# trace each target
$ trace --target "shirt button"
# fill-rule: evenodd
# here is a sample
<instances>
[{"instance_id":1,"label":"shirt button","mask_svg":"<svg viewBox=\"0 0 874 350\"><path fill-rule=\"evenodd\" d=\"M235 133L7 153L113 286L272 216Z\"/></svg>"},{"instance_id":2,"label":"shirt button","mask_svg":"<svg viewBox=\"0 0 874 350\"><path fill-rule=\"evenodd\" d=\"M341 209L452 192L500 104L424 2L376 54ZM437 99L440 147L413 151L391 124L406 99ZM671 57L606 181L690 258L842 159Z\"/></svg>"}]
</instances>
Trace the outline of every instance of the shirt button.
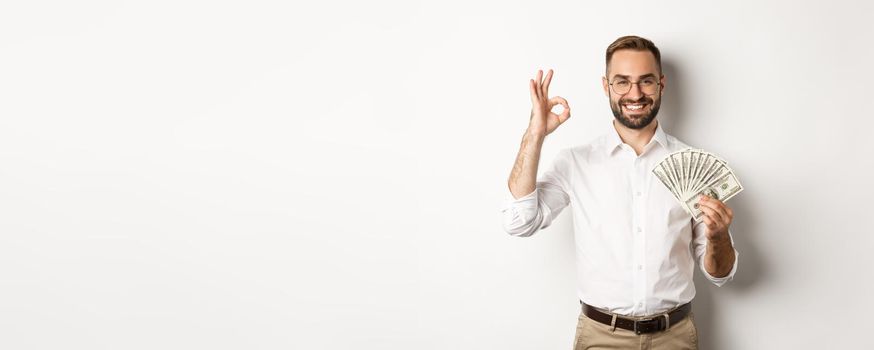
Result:
<instances>
[{"instance_id":1,"label":"shirt button","mask_svg":"<svg viewBox=\"0 0 874 350\"><path fill-rule=\"evenodd\" d=\"M642 193L638 191L637 193L636 191L636 194L638 197L642 195Z\"/></svg>"},{"instance_id":2,"label":"shirt button","mask_svg":"<svg viewBox=\"0 0 874 350\"><path fill-rule=\"evenodd\" d=\"M636 230L638 233L643 231L642 230L640 227L639 227L638 226Z\"/></svg>"},{"instance_id":3,"label":"shirt button","mask_svg":"<svg viewBox=\"0 0 874 350\"><path fill-rule=\"evenodd\" d=\"M637 266L638 270L642 270L642 265L639 265Z\"/></svg>"},{"instance_id":4,"label":"shirt button","mask_svg":"<svg viewBox=\"0 0 874 350\"><path fill-rule=\"evenodd\" d=\"M640 307L642 307L642 302L638 302L637 306Z\"/></svg>"}]
</instances>

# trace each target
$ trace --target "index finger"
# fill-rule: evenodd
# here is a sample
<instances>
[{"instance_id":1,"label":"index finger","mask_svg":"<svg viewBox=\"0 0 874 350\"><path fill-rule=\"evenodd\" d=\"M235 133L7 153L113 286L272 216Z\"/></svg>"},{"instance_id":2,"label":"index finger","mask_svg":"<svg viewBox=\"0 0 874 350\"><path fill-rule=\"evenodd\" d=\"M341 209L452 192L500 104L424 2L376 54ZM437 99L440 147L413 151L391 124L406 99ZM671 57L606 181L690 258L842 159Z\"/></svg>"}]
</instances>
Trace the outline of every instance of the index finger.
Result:
<instances>
[{"instance_id":1,"label":"index finger","mask_svg":"<svg viewBox=\"0 0 874 350\"><path fill-rule=\"evenodd\" d=\"M532 102L535 103L539 100L539 96L537 92L536 85L536 84L533 79L530 79L529 84L530 91L531 97Z\"/></svg>"}]
</instances>

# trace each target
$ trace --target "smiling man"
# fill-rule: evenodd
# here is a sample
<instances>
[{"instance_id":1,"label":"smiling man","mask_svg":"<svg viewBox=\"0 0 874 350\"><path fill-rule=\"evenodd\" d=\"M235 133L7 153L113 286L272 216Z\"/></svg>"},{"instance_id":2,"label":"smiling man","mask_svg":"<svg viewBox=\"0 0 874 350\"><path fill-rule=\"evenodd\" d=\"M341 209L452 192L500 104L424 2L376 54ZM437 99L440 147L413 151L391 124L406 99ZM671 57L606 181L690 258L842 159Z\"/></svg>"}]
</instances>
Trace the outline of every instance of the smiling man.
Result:
<instances>
[{"instance_id":1,"label":"smiling man","mask_svg":"<svg viewBox=\"0 0 874 350\"><path fill-rule=\"evenodd\" d=\"M574 344L574 349L697 349L698 335L690 305L695 293L693 274L697 262L704 275L718 287L732 279L737 267L737 255L729 229L733 216L733 210L719 200L703 197L700 206L705 215L702 221L695 222L666 188L650 172L667 154L690 147L664 132L656 118L666 84L658 48L649 40L635 36L625 36L614 41L606 50L606 72L602 85L614 115L613 130L589 143L560 150L550 168L537 178L541 149L546 137L570 118L570 106L565 99L557 96L549 98L548 91L553 75L551 70L544 76L541 70L529 83L532 105L531 117L508 182L511 196L502 208L505 231L514 236L527 237L549 226L561 211L570 205L573 214L577 273L577 292L581 306ZM560 115L550 112L556 104L564 106Z\"/></svg>"}]
</instances>

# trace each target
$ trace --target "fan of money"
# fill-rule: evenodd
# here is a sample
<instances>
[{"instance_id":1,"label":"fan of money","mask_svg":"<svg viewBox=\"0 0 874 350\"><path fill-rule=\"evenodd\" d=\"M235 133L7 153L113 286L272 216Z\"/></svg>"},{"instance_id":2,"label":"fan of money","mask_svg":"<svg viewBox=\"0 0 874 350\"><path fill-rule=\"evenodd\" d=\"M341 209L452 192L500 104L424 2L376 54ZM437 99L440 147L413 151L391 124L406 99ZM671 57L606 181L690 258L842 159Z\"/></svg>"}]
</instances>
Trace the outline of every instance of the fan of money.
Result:
<instances>
[{"instance_id":1,"label":"fan of money","mask_svg":"<svg viewBox=\"0 0 874 350\"><path fill-rule=\"evenodd\" d=\"M696 221L700 221L704 214L699 208L698 200L702 194L724 202L741 192L743 188L733 171L724 160L708 152L698 149L687 148L670 154L654 167L652 171L671 192L684 208Z\"/></svg>"}]
</instances>

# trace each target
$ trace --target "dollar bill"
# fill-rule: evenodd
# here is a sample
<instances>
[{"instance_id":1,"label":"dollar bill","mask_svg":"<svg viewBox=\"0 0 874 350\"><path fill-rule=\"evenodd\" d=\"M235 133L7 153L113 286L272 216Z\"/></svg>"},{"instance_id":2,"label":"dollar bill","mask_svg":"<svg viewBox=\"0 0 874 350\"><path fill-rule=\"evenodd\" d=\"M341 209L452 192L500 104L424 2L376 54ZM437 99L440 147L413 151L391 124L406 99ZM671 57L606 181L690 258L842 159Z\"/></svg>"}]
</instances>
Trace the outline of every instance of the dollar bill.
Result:
<instances>
[{"instance_id":1,"label":"dollar bill","mask_svg":"<svg viewBox=\"0 0 874 350\"><path fill-rule=\"evenodd\" d=\"M680 195L676 191L672 182L668 177L663 168L658 164L652 171L656 176L668 189L674 196L675 198L680 199Z\"/></svg>"},{"instance_id":2,"label":"dollar bill","mask_svg":"<svg viewBox=\"0 0 874 350\"><path fill-rule=\"evenodd\" d=\"M688 149L680 153L682 162L683 169L682 170L685 182L685 188L688 189L691 184L691 178L690 174L691 168L691 154L689 149Z\"/></svg>"}]
</instances>

